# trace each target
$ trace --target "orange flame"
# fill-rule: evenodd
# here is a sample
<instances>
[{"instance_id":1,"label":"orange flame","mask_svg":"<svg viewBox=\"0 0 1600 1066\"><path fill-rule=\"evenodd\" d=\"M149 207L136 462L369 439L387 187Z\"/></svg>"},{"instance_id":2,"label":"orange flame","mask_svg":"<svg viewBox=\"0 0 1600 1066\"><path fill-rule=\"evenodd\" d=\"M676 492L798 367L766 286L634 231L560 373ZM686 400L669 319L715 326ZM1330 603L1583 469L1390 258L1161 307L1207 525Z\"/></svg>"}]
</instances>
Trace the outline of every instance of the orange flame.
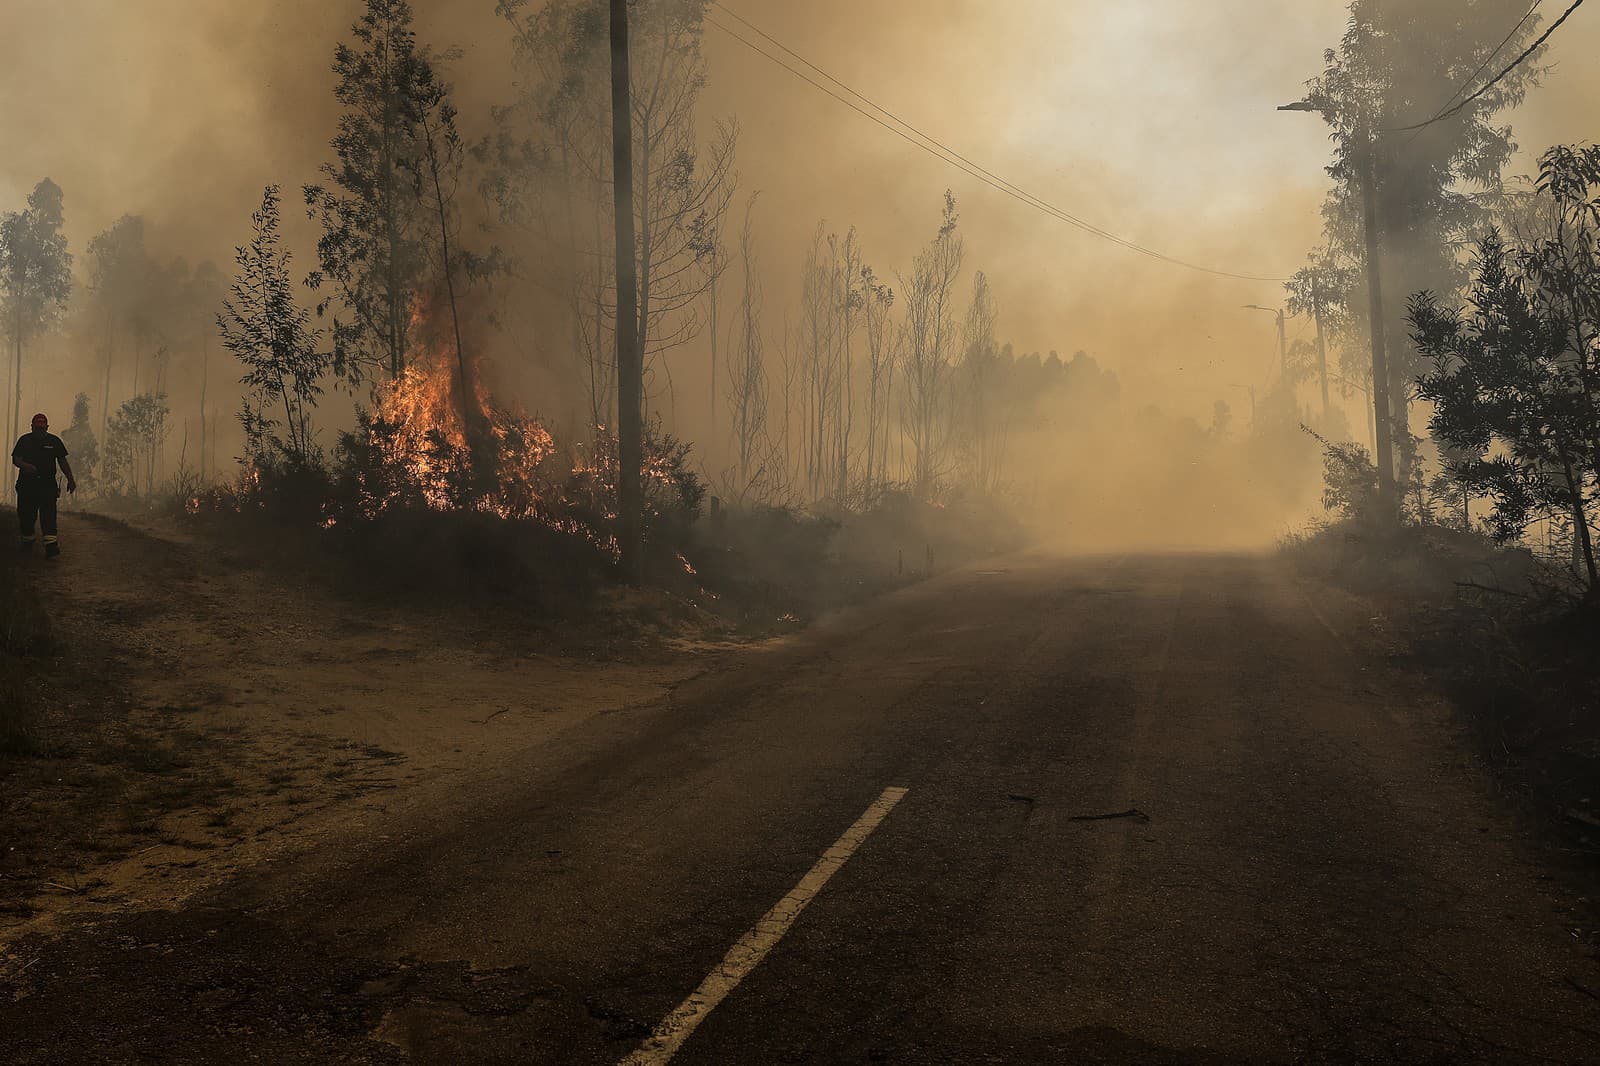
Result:
<instances>
[{"instance_id":1,"label":"orange flame","mask_svg":"<svg viewBox=\"0 0 1600 1066\"><path fill-rule=\"evenodd\" d=\"M550 432L537 422L494 405L475 361L465 365L471 401L462 403L462 367L453 339L438 327L429 300L415 299L410 324L413 341L410 362L401 375L380 387L373 415L391 431L372 439L386 468L402 471L428 507L442 511L462 507L462 483L474 461L492 463L494 482L473 493L469 506L507 518L537 518L542 490L540 466L557 450ZM381 511L394 502L393 492L388 499L371 498L369 512ZM468 432L468 416L480 438L476 457Z\"/></svg>"}]
</instances>

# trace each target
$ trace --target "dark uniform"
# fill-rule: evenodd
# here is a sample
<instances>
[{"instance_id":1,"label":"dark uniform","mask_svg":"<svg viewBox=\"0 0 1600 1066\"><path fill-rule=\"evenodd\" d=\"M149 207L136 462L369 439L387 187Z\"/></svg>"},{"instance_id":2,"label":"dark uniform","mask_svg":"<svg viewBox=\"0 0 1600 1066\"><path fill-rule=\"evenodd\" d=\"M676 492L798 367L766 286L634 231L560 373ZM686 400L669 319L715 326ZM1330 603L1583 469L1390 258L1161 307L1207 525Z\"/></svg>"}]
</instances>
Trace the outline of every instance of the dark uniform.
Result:
<instances>
[{"instance_id":1,"label":"dark uniform","mask_svg":"<svg viewBox=\"0 0 1600 1066\"><path fill-rule=\"evenodd\" d=\"M20 469L17 484L19 524L23 547L32 545L36 521L41 525L47 550L53 549L57 542L57 502L60 492L56 469L67 457L67 448L60 438L48 432L32 431L19 439L12 453L13 459L29 463L35 468L32 473Z\"/></svg>"}]
</instances>

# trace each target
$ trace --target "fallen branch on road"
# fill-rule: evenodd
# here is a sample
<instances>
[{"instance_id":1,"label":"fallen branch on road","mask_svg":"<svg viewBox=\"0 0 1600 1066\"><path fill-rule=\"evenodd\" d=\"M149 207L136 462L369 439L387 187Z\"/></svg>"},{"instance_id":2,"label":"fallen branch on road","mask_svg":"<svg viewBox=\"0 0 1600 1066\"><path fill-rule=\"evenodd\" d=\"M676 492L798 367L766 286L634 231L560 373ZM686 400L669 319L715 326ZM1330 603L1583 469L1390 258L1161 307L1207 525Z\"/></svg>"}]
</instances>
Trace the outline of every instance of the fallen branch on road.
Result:
<instances>
[{"instance_id":1,"label":"fallen branch on road","mask_svg":"<svg viewBox=\"0 0 1600 1066\"><path fill-rule=\"evenodd\" d=\"M1084 822L1132 818L1147 823L1152 820L1149 815L1137 809L1130 809L1125 811L1103 814L1071 816L1068 821Z\"/></svg>"}]
</instances>

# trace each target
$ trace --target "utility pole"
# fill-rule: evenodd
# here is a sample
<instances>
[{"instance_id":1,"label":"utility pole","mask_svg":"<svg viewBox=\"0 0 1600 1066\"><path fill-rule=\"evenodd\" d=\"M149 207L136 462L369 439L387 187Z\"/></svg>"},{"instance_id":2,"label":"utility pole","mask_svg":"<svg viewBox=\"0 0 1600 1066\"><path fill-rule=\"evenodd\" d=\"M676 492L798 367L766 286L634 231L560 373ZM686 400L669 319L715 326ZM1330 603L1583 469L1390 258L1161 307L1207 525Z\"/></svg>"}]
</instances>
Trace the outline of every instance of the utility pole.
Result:
<instances>
[{"instance_id":1,"label":"utility pole","mask_svg":"<svg viewBox=\"0 0 1600 1066\"><path fill-rule=\"evenodd\" d=\"M1381 277L1381 249L1377 215L1376 189L1378 178L1376 162L1376 133L1370 120L1359 117L1354 134L1363 145L1356 175L1362 199L1365 246L1365 267L1368 283L1373 375L1372 402L1375 459L1378 478L1378 501L1380 512L1385 518L1394 513L1395 494L1389 399L1390 386L1385 342ZM1277 110L1328 113L1326 109L1306 99L1281 106Z\"/></svg>"},{"instance_id":2,"label":"utility pole","mask_svg":"<svg viewBox=\"0 0 1600 1066\"><path fill-rule=\"evenodd\" d=\"M618 480L618 533L619 559L624 581L635 586L642 583L644 577L641 474L642 462L642 355L638 341L636 245L634 227L630 56L628 22L628 0L610 0L610 23L616 290L616 359L619 391L618 402L619 471Z\"/></svg>"},{"instance_id":3,"label":"utility pole","mask_svg":"<svg viewBox=\"0 0 1600 1066\"><path fill-rule=\"evenodd\" d=\"M1288 376L1286 325L1285 312L1282 308L1276 310L1276 319L1280 351L1280 371L1285 382Z\"/></svg>"},{"instance_id":4,"label":"utility pole","mask_svg":"<svg viewBox=\"0 0 1600 1066\"><path fill-rule=\"evenodd\" d=\"M1312 282L1312 306L1316 333L1323 419L1326 424L1329 412L1329 395L1327 361L1322 315L1322 305L1320 287L1320 277L1313 273Z\"/></svg>"},{"instance_id":5,"label":"utility pole","mask_svg":"<svg viewBox=\"0 0 1600 1066\"><path fill-rule=\"evenodd\" d=\"M1274 314L1278 333L1280 353L1280 373L1286 380L1288 372L1285 313L1283 309L1266 307L1259 305L1243 305L1248 309L1262 310Z\"/></svg>"}]
</instances>

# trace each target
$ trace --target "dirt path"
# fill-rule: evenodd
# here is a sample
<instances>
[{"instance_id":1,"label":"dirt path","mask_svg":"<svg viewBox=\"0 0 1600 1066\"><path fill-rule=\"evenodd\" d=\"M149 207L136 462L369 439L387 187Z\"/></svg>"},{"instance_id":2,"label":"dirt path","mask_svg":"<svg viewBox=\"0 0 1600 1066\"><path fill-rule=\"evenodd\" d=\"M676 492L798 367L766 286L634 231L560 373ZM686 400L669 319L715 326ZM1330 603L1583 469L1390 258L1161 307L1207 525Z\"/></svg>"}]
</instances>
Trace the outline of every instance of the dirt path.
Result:
<instances>
[{"instance_id":1,"label":"dirt path","mask_svg":"<svg viewBox=\"0 0 1600 1066\"><path fill-rule=\"evenodd\" d=\"M64 558L52 564L36 557L23 568L47 604L62 651L44 732L48 756L13 765L0 796L0 942L71 912L175 904L198 888L278 853L322 840L331 826L418 802L465 771L492 773L593 715L658 696L703 667L702 657L682 654L630 662L587 661L549 652L549 637L466 618L355 604L308 586L271 578L165 522L149 519L126 523L80 512L64 515Z\"/></svg>"}]
</instances>

